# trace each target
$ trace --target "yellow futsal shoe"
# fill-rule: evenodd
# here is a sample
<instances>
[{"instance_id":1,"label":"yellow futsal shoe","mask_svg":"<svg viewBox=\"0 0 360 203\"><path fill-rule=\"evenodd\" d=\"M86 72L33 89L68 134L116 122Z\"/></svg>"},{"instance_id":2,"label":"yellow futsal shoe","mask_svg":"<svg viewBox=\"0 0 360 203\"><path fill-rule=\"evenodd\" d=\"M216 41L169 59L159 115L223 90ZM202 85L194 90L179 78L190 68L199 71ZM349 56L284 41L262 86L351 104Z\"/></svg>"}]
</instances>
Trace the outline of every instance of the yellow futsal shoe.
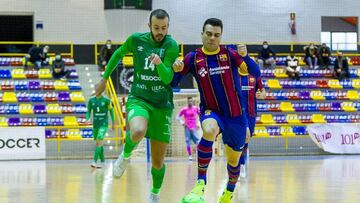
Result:
<instances>
[{"instance_id":1,"label":"yellow futsal shoe","mask_svg":"<svg viewBox=\"0 0 360 203\"><path fill-rule=\"evenodd\" d=\"M188 194L184 197L183 198L181 202L184 203L203 203L205 202L204 197L204 192L205 184L204 180L198 180L195 186L189 194Z\"/></svg>"},{"instance_id":2,"label":"yellow futsal shoe","mask_svg":"<svg viewBox=\"0 0 360 203\"><path fill-rule=\"evenodd\" d=\"M227 190L226 190L219 199L218 203L231 203L232 195L233 197L233 192L231 192Z\"/></svg>"}]
</instances>

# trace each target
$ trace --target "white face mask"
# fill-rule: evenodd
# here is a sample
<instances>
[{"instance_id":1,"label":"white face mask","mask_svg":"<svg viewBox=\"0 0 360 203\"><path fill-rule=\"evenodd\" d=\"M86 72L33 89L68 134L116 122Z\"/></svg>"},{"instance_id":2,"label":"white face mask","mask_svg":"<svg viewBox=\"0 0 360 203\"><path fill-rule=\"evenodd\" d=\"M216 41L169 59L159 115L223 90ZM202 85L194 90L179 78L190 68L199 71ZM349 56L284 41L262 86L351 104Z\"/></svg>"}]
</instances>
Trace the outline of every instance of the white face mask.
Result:
<instances>
[{"instance_id":1,"label":"white face mask","mask_svg":"<svg viewBox=\"0 0 360 203\"><path fill-rule=\"evenodd\" d=\"M111 44L106 44L106 46L109 50L111 48Z\"/></svg>"},{"instance_id":2,"label":"white face mask","mask_svg":"<svg viewBox=\"0 0 360 203\"><path fill-rule=\"evenodd\" d=\"M56 60L60 60L61 58L61 56L60 55L56 55L55 58Z\"/></svg>"},{"instance_id":3,"label":"white face mask","mask_svg":"<svg viewBox=\"0 0 360 203\"><path fill-rule=\"evenodd\" d=\"M45 53L49 52L48 51L48 50L44 48L43 51Z\"/></svg>"},{"instance_id":4,"label":"white face mask","mask_svg":"<svg viewBox=\"0 0 360 203\"><path fill-rule=\"evenodd\" d=\"M263 48L266 49L268 48L268 45L263 45Z\"/></svg>"}]
</instances>

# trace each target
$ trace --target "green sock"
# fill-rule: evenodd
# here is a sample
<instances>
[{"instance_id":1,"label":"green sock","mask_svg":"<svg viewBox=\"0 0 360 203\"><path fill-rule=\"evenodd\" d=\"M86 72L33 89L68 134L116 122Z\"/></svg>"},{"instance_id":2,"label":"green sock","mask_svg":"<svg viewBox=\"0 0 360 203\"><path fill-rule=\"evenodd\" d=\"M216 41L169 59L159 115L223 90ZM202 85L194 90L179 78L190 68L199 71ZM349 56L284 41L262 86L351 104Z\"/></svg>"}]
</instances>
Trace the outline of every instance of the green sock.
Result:
<instances>
[{"instance_id":1,"label":"green sock","mask_svg":"<svg viewBox=\"0 0 360 203\"><path fill-rule=\"evenodd\" d=\"M104 146L101 146L100 149L101 149L100 152L100 158L101 162L105 162L104 153Z\"/></svg>"},{"instance_id":2,"label":"green sock","mask_svg":"<svg viewBox=\"0 0 360 203\"><path fill-rule=\"evenodd\" d=\"M94 160L96 163L99 157L101 152L101 148L97 146L95 147L94 156Z\"/></svg>"},{"instance_id":3,"label":"green sock","mask_svg":"<svg viewBox=\"0 0 360 203\"><path fill-rule=\"evenodd\" d=\"M130 137L130 133L128 131L126 134L126 139L124 149L124 156L125 158L129 158L131 155L131 153L137 145L138 143L133 142Z\"/></svg>"},{"instance_id":4,"label":"green sock","mask_svg":"<svg viewBox=\"0 0 360 203\"><path fill-rule=\"evenodd\" d=\"M151 170L152 177L153 183L152 191L151 192L155 194L159 194L163 181L166 169L166 167L164 163L162 167L160 170L158 170L152 167Z\"/></svg>"}]
</instances>

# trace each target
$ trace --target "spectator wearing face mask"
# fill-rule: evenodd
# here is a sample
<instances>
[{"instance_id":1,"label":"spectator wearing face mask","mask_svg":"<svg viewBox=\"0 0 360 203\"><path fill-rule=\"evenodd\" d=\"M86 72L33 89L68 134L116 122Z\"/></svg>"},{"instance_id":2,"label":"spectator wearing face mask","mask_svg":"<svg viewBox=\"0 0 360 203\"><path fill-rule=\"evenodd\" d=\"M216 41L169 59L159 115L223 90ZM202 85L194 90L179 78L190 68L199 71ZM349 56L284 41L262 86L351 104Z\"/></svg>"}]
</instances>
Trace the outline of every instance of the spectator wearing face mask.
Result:
<instances>
[{"instance_id":1,"label":"spectator wearing face mask","mask_svg":"<svg viewBox=\"0 0 360 203\"><path fill-rule=\"evenodd\" d=\"M308 65L310 69L317 69L318 67L318 60L317 56L318 52L318 48L313 44L315 43L310 43L309 45L304 47L305 55L305 61L307 65Z\"/></svg>"},{"instance_id":2,"label":"spectator wearing face mask","mask_svg":"<svg viewBox=\"0 0 360 203\"><path fill-rule=\"evenodd\" d=\"M113 47L111 40L107 40L105 46L102 47L100 51L99 60L99 68L102 72L104 70L111 57L115 50L115 47Z\"/></svg>"},{"instance_id":3,"label":"spectator wearing face mask","mask_svg":"<svg viewBox=\"0 0 360 203\"><path fill-rule=\"evenodd\" d=\"M35 66L36 71L42 67L47 66L49 65L48 58L47 54L50 48L50 47L46 45L47 46L42 47L38 47L34 46L29 49L29 53L26 57L25 55L25 66L24 64L25 69L28 69L28 63L29 61L33 63Z\"/></svg>"},{"instance_id":4,"label":"spectator wearing face mask","mask_svg":"<svg viewBox=\"0 0 360 203\"><path fill-rule=\"evenodd\" d=\"M301 69L299 65L299 61L297 57L295 56L293 52L292 53L291 51L290 56L287 57L286 62L286 67L287 73L289 77L296 80L300 80L300 71Z\"/></svg>"},{"instance_id":5,"label":"spectator wearing face mask","mask_svg":"<svg viewBox=\"0 0 360 203\"><path fill-rule=\"evenodd\" d=\"M344 78L348 78L350 77L348 61L346 57L345 56L344 57L342 52L338 52L334 64L334 74L335 78L339 80L343 80Z\"/></svg>"},{"instance_id":6,"label":"spectator wearing face mask","mask_svg":"<svg viewBox=\"0 0 360 203\"><path fill-rule=\"evenodd\" d=\"M65 62L62 58L60 53L56 53L55 60L53 61L52 68L52 74L54 79L66 79L67 75L68 77L69 71L67 70L65 70Z\"/></svg>"},{"instance_id":7,"label":"spectator wearing face mask","mask_svg":"<svg viewBox=\"0 0 360 203\"><path fill-rule=\"evenodd\" d=\"M322 43L322 44L319 50L319 60L321 67L322 68L326 68L327 70L330 63L330 60L331 52L329 47L325 45L327 44L326 43Z\"/></svg>"},{"instance_id":8,"label":"spectator wearing face mask","mask_svg":"<svg viewBox=\"0 0 360 203\"><path fill-rule=\"evenodd\" d=\"M261 69L264 68L264 65L269 66L273 69L276 65L276 54L269 46L267 41L264 41L263 44L262 49L261 47L258 53L258 60L259 66Z\"/></svg>"}]
</instances>

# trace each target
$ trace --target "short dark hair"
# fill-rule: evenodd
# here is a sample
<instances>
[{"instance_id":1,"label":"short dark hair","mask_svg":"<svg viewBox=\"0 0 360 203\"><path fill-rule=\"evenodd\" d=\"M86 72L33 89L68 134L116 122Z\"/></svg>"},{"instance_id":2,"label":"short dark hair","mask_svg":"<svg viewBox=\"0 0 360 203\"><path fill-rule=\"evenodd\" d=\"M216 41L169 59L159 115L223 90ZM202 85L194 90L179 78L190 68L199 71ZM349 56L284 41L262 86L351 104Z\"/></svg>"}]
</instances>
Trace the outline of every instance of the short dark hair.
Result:
<instances>
[{"instance_id":1,"label":"short dark hair","mask_svg":"<svg viewBox=\"0 0 360 203\"><path fill-rule=\"evenodd\" d=\"M263 44L268 44L268 42L267 41L263 41Z\"/></svg>"},{"instance_id":2,"label":"short dark hair","mask_svg":"<svg viewBox=\"0 0 360 203\"><path fill-rule=\"evenodd\" d=\"M193 99L190 95L189 97L187 97L188 100Z\"/></svg>"},{"instance_id":3,"label":"short dark hair","mask_svg":"<svg viewBox=\"0 0 360 203\"><path fill-rule=\"evenodd\" d=\"M149 23L151 23L151 19L154 15L157 19L165 19L167 17L170 21L169 15L165 10L161 9L155 9L157 10L153 10L150 15L149 19Z\"/></svg>"},{"instance_id":4,"label":"short dark hair","mask_svg":"<svg viewBox=\"0 0 360 203\"><path fill-rule=\"evenodd\" d=\"M203 25L203 31L205 31L205 26L209 24L209 25L216 26L220 27L222 32L223 28L223 24L221 20L216 18L210 18L206 20Z\"/></svg>"}]
</instances>

